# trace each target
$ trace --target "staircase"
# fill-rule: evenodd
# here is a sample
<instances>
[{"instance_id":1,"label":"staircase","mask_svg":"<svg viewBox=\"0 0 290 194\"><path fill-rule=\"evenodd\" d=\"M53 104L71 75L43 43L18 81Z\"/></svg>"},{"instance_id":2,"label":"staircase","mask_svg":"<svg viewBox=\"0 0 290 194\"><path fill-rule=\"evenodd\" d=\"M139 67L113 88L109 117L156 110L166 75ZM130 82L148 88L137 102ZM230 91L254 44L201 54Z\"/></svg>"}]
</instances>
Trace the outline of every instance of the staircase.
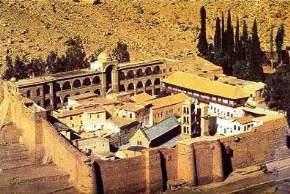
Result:
<instances>
[{"instance_id":1,"label":"staircase","mask_svg":"<svg viewBox=\"0 0 290 194\"><path fill-rule=\"evenodd\" d=\"M63 194L78 193L76 190L68 181L69 176L56 166L52 163L43 165L36 163L26 147L14 141L6 141L2 142L3 138L0 138L0 193L7 194L45 194L52 193ZM11 129L5 129L6 133L7 130L12 131L13 126L9 126ZM0 134L1 137L1 131Z\"/></svg>"}]
</instances>

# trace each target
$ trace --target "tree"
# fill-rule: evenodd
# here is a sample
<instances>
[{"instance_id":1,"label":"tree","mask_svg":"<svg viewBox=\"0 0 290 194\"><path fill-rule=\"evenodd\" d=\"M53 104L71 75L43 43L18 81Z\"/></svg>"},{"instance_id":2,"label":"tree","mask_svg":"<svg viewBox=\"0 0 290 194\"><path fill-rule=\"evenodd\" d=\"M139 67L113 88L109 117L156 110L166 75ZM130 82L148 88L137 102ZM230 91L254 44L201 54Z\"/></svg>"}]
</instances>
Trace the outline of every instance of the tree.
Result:
<instances>
[{"instance_id":1,"label":"tree","mask_svg":"<svg viewBox=\"0 0 290 194\"><path fill-rule=\"evenodd\" d=\"M11 78L16 76L16 73L14 68L12 59L10 55L10 51L8 50L7 49L6 56L6 60L5 58L6 66L7 68L2 76L2 79L7 80L11 79Z\"/></svg>"},{"instance_id":2,"label":"tree","mask_svg":"<svg viewBox=\"0 0 290 194\"><path fill-rule=\"evenodd\" d=\"M36 58L38 59L32 59L31 62L26 65L26 71L28 75L28 76L33 77L42 76L45 72L45 68L46 64L45 63L41 58Z\"/></svg>"},{"instance_id":3,"label":"tree","mask_svg":"<svg viewBox=\"0 0 290 194\"><path fill-rule=\"evenodd\" d=\"M65 53L65 57L63 63L65 71L75 70L77 69L86 68L90 66L86 57L86 54L83 47L82 42L79 36L78 36L74 38L70 38L67 42L66 40L66 44L68 47Z\"/></svg>"},{"instance_id":4,"label":"tree","mask_svg":"<svg viewBox=\"0 0 290 194\"><path fill-rule=\"evenodd\" d=\"M237 18L236 24L236 28L235 41L235 56L236 56L235 60L237 61L242 59L242 55L241 51L242 49L240 38L239 23L239 19Z\"/></svg>"},{"instance_id":5,"label":"tree","mask_svg":"<svg viewBox=\"0 0 290 194\"><path fill-rule=\"evenodd\" d=\"M257 23L255 18L252 29L252 44L256 52L260 54L261 52L260 42L258 34Z\"/></svg>"},{"instance_id":6,"label":"tree","mask_svg":"<svg viewBox=\"0 0 290 194\"><path fill-rule=\"evenodd\" d=\"M62 64L61 66L60 60L58 56L57 52L53 51L51 51L47 57L46 62L45 74L46 73L51 74L59 72L63 71L61 70Z\"/></svg>"},{"instance_id":7,"label":"tree","mask_svg":"<svg viewBox=\"0 0 290 194\"><path fill-rule=\"evenodd\" d=\"M130 61L130 56L128 51L127 48L128 47L127 44L122 41L118 41L116 46L113 50L113 58L119 62L119 63L126 62Z\"/></svg>"},{"instance_id":8,"label":"tree","mask_svg":"<svg viewBox=\"0 0 290 194\"><path fill-rule=\"evenodd\" d=\"M21 58L17 55L15 59L14 66L15 71L15 75L16 79L24 79L29 77L28 74L28 72L26 70L26 62L27 60L23 57Z\"/></svg>"},{"instance_id":9,"label":"tree","mask_svg":"<svg viewBox=\"0 0 290 194\"><path fill-rule=\"evenodd\" d=\"M248 65L247 61L243 60L239 60L235 62L233 66L233 74L234 76L239 78L242 79L248 79L250 71L249 73L248 69Z\"/></svg>"},{"instance_id":10,"label":"tree","mask_svg":"<svg viewBox=\"0 0 290 194\"><path fill-rule=\"evenodd\" d=\"M273 28L272 26L270 33L269 43L270 45L269 44L270 48L271 58L275 57L273 56L274 54L274 41L273 32Z\"/></svg>"},{"instance_id":11,"label":"tree","mask_svg":"<svg viewBox=\"0 0 290 194\"><path fill-rule=\"evenodd\" d=\"M278 30L276 36L275 40L276 44L276 51L278 55L279 61L280 63L282 60L282 51L284 40L285 32L284 27L285 26L281 25Z\"/></svg>"},{"instance_id":12,"label":"tree","mask_svg":"<svg viewBox=\"0 0 290 194\"><path fill-rule=\"evenodd\" d=\"M216 28L214 38L214 46L215 50L217 50L221 49L222 44L221 40L222 42L221 37L221 32L220 21L219 17L217 17L216 22Z\"/></svg>"},{"instance_id":13,"label":"tree","mask_svg":"<svg viewBox=\"0 0 290 194\"><path fill-rule=\"evenodd\" d=\"M231 56L232 56L234 52L234 36L233 27L231 23L231 13L229 9L228 11L227 25L226 36L226 52Z\"/></svg>"},{"instance_id":14,"label":"tree","mask_svg":"<svg viewBox=\"0 0 290 194\"><path fill-rule=\"evenodd\" d=\"M222 31L221 29L222 37L222 49L225 53L226 41L226 35L224 27L224 15L222 11Z\"/></svg>"},{"instance_id":15,"label":"tree","mask_svg":"<svg viewBox=\"0 0 290 194\"><path fill-rule=\"evenodd\" d=\"M246 60L247 53L249 40L247 25L245 20L243 20L243 27L242 34L240 38L241 46L241 59Z\"/></svg>"},{"instance_id":16,"label":"tree","mask_svg":"<svg viewBox=\"0 0 290 194\"><path fill-rule=\"evenodd\" d=\"M206 11L203 5L200 10L201 24L201 29L199 34L197 47L199 52L202 55L200 56L205 56L207 54L208 46L206 35Z\"/></svg>"},{"instance_id":17,"label":"tree","mask_svg":"<svg viewBox=\"0 0 290 194\"><path fill-rule=\"evenodd\" d=\"M290 104L290 67L288 66L280 66L282 67L278 67L276 73L272 75L267 77L266 82L266 101L269 107L272 108L281 109L286 111L289 110Z\"/></svg>"}]
</instances>

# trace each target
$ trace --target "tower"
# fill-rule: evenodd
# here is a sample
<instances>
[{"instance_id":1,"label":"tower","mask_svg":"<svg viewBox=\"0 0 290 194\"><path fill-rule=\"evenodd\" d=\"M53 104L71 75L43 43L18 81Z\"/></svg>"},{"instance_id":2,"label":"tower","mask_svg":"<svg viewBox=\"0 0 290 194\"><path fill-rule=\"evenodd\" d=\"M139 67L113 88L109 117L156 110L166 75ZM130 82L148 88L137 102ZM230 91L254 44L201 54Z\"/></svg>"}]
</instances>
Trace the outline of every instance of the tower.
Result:
<instances>
[{"instance_id":1,"label":"tower","mask_svg":"<svg viewBox=\"0 0 290 194\"><path fill-rule=\"evenodd\" d=\"M208 106L207 104L201 103L199 104L201 112L200 117L200 122L201 136L209 136L210 134L209 123Z\"/></svg>"},{"instance_id":2,"label":"tower","mask_svg":"<svg viewBox=\"0 0 290 194\"><path fill-rule=\"evenodd\" d=\"M192 137L194 133L195 127L195 106L193 102L193 99L189 98L187 99L186 99L182 105L181 130L181 136L183 139L187 139Z\"/></svg>"}]
</instances>

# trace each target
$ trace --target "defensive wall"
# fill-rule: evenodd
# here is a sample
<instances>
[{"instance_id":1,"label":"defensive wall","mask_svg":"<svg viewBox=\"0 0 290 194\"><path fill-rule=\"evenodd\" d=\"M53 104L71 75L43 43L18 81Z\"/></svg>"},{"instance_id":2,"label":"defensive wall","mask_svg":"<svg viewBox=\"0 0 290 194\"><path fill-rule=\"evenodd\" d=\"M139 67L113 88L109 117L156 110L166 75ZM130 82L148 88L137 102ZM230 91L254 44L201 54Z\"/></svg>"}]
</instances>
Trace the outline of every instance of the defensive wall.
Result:
<instances>
[{"instance_id":1,"label":"defensive wall","mask_svg":"<svg viewBox=\"0 0 290 194\"><path fill-rule=\"evenodd\" d=\"M54 128L47 120L47 112L28 99L21 96L8 85L5 87L4 98L0 106L0 125L11 122L22 131L21 140L31 151L37 161L42 161L46 158L50 158L63 172L69 174L71 183L80 191L86 193L154 193L166 189L166 184L168 180L172 180L181 179L194 186L221 181L234 169L255 164L261 164L267 161L278 160L290 156L287 144L286 133L288 126L286 119L279 119L275 121L270 121L250 132L231 137L224 137L219 140L212 138L205 140L192 139L192 140L181 142L173 149L162 148L160 149L146 149L141 156L126 159L110 161L97 160L93 160L84 155L80 152L54 129Z\"/></svg>"}]
</instances>

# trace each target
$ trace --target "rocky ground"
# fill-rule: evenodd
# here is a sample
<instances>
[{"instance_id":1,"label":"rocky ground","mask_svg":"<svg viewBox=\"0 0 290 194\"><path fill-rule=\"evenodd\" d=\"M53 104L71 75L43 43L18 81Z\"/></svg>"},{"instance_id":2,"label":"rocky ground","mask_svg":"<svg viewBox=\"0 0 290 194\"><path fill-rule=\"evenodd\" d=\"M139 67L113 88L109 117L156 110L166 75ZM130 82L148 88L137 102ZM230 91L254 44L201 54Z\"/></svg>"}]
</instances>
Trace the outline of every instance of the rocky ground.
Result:
<instances>
[{"instance_id":1,"label":"rocky ground","mask_svg":"<svg viewBox=\"0 0 290 194\"><path fill-rule=\"evenodd\" d=\"M82 38L88 56L98 48L103 47L109 47L113 45L120 39L124 40L128 45L132 60L150 58L155 56L176 57L181 57L191 55L195 52L195 47L199 29L199 9L204 4L207 10L208 34L209 41L212 41L213 33L215 22L215 17L221 15L221 11L225 11L230 8L232 12L232 20L235 21L238 16L242 20L246 20L251 27L252 21L256 16L259 26L259 31L264 49L269 49L269 32L273 26L275 34L279 24L284 24L287 32L290 28L289 12L290 6L290 1L285 0L279 1L272 0L250 1L218 1L162 0L158 1L138 0L106 0L106 2L99 5L94 5L86 3L69 2L42 0L37 1L25 0L20 1L3 1L0 4L0 55L2 63L7 49L10 49L14 54L27 55L28 59L32 57L46 57L49 51L55 50L62 54L65 49L64 42L69 38L78 35ZM290 33L288 32L286 39L290 41ZM1 65L0 69L3 71L5 65Z\"/></svg>"}]
</instances>

